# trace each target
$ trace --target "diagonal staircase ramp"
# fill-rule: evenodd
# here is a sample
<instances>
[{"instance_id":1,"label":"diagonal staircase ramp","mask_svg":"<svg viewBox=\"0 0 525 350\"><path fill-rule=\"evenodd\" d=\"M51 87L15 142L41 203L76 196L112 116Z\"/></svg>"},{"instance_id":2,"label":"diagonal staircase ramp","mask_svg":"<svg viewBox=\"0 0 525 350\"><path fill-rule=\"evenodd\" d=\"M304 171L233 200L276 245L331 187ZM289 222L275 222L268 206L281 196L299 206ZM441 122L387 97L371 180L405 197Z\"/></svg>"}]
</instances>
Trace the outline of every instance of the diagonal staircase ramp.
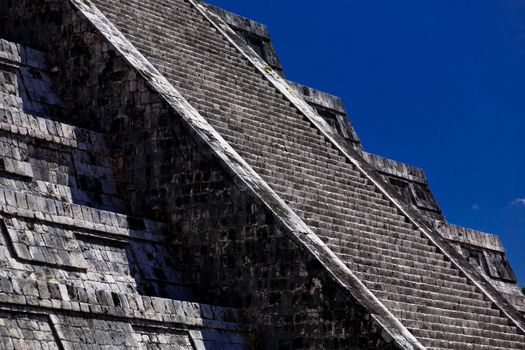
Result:
<instances>
[{"instance_id":1,"label":"diagonal staircase ramp","mask_svg":"<svg viewBox=\"0 0 525 350\"><path fill-rule=\"evenodd\" d=\"M360 327L372 325L368 331L378 334L383 340L376 343L383 350L382 344L388 344L388 349L423 349L417 341L407 330L352 273L349 269L274 192L210 125L137 50L122 34L100 11L89 2L79 1L69 2L99 31L108 42L148 83L160 96L190 127L201 139L204 144L210 147L222 162L226 169L237 178L236 183L242 190L252 192L275 216L280 227L286 230L295 244L299 243L302 251L306 249L314 260L319 261L338 286L349 295L352 304L356 302L367 312L366 319L358 320ZM352 343L358 342L360 337L355 337L351 335Z\"/></svg>"},{"instance_id":2,"label":"diagonal staircase ramp","mask_svg":"<svg viewBox=\"0 0 525 350\"><path fill-rule=\"evenodd\" d=\"M481 349L525 349L523 319L484 279L389 189L354 151L345 145L303 100L294 95L285 81L271 71L254 52L236 40L235 34L220 20L199 3L180 0L163 1L103 0L94 2L162 75L158 74L95 9L82 0L74 2L142 74L151 77L150 81L210 144L222 158L326 266L405 346L434 348L468 349L474 344ZM170 83L180 91L189 104L173 89ZM417 340L405 332L410 330Z\"/></svg>"}]
</instances>

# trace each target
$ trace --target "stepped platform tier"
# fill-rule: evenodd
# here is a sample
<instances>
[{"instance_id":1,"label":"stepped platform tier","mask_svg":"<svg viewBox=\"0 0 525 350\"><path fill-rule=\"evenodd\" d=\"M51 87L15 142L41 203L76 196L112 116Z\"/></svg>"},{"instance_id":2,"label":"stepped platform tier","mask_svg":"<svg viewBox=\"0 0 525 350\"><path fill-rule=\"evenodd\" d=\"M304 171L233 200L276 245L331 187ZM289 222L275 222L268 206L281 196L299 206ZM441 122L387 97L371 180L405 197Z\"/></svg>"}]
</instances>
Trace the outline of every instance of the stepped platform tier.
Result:
<instances>
[{"instance_id":1,"label":"stepped platform tier","mask_svg":"<svg viewBox=\"0 0 525 350\"><path fill-rule=\"evenodd\" d=\"M47 64L46 53L12 42L0 39L0 252L2 262L0 272L0 349L58 349L97 348L150 349L155 348L190 349L207 347L245 349L244 335L249 328L240 320L237 310L199 303L192 294L191 285L172 258L172 253L165 247L170 233L166 224L130 215L118 190L114 159L112 158L107 135L66 123L68 116L53 86L52 71Z\"/></svg>"}]
</instances>

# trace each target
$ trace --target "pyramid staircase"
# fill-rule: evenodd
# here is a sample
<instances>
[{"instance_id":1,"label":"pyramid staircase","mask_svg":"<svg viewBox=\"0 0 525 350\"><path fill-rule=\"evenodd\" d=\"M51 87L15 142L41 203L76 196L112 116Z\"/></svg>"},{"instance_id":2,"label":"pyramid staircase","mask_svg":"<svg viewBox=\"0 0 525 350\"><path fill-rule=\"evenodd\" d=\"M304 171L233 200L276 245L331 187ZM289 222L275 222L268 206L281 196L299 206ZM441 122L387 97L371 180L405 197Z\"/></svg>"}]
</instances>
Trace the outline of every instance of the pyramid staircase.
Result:
<instances>
[{"instance_id":1,"label":"pyramid staircase","mask_svg":"<svg viewBox=\"0 0 525 350\"><path fill-rule=\"evenodd\" d=\"M406 214L401 211L361 169L356 166L292 103L208 20L193 2L181 0L146 1L124 0L94 0L97 6L142 53L185 97L271 187L314 231L427 349L525 349L525 337L518 328L457 266Z\"/></svg>"}]
</instances>

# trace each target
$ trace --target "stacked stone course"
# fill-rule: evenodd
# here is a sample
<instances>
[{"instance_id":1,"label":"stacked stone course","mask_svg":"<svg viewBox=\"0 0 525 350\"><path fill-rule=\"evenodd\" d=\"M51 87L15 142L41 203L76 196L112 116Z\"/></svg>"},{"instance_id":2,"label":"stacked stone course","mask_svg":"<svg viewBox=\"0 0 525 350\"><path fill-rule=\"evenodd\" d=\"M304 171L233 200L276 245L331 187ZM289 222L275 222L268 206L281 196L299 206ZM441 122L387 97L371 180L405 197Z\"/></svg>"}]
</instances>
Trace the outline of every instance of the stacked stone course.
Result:
<instances>
[{"instance_id":1,"label":"stacked stone course","mask_svg":"<svg viewBox=\"0 0 525 350\"><path fill-rule=\"evenodd\" d=\"M2 258L0 277L0 349L75 349L79 348L160 349L246 348L244 335L250 329L242 323L237 310L197 303L190 284L166 244L169 229L168 224L132 215L118 188L117 169L118 158L114 158L111 136L98 127L91 130L93 122L82 125L71 118L72 108L59 96L61 85L52 83L57 74L74 74L50 68L59 66L59 59L17 43L0 39L0 140L1 144L0 213L0 250ZM20 41L38 44L42 32L55 33L62 22L55 17L56 24L46 23L19 34ZM19 3L20 11L46 16L44 4L30 5ZM51 50L52 37L38 47ZM87 52L79 50L79 41L72 50L83 56ZM73 25L81 20L73 15L69 22ZM87 57L69 62L75 66ZM80 83L77 76L71 85Z\"/></svg>"}]
</instances>

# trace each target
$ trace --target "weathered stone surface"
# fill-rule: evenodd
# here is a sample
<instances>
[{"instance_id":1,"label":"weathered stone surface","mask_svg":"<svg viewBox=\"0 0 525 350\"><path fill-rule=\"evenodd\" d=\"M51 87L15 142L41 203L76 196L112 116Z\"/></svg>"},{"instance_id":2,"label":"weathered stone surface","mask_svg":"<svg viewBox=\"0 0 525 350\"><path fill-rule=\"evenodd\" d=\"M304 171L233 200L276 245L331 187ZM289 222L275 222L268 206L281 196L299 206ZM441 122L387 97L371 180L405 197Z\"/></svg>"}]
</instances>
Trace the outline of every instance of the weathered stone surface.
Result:
<instances>
[{"instance_id":1,"label":"weathered stone surface","mask_svg":"<svg viewBox=\"0 0 525 350\"><path fill-rule=\"evenodd\" d=\"M80 348L163 349L191 349L204 342L211 348L247 348L244 336L246 329L235 310L197 303L188 280L165 242L170 233L166 224L131 215L120 194L110 135L72 125L64 103L58 96L51 78L59 72L50 69L44 52L0 39L0 173L0 256L0 319L1 349L76 349ZM43 4L25 7L20 3L20 11L32 8L46 16L53 12ZM55 17L52 24L48 23L38 29L53 31L61 20ZM195 342L190 331L202 334Z\"/></svg>"},{"instance_id":2,"label":"weathered stone surface","mask_svg":"<svg viewBox=\"0 0 525 350\"><path fill-rule=\"evenodd\" d=\"M217 16L194 1L172 0L161 2L128 0L94 1L114 25L91 3L82 0L21 0L4 7L9 15L0 24L0 47L0 160L0 213L3 225L0 237L0 314L0 335L3 321L14 332L5 334L5 344L42 348L221 349L445 349L525 349L522 318L503 298L522 306L513 288L493 282L495 290L480 275L511 281L511 270L502 268L504 252L489 236L470 232L467 238L456 235L460 230L440 231L460 249L456 252L431 226L428 218L443 218L420 169L365 153L338 98L298 85L291 86L275 73L281 65L268 59L273 53L265 26L216 9ZM413 194L397 194L384 180L406 180ZM477 248L490 264L486 270L479 263L472 254ZM246 47L263 42L265 50L255 50L268 64ZM221 21L221 17L236 29L238 37ZM26 329L41 329L37 337ZM426 216L407 210L411 205Z\"/></svg>"},{"instance_id":3,"label":"weathered stone surface","mask_svg":"<svg viewBox=\"0 0 525 350\"><path fill-rule=\"evenodd\" d=\"M341 136L346 140L357 150L362 150L362 146L356 132L350 123L347 113L340 98L323 92L294 82L288 81L288 83L294 92L302 96L305 101L309 103L326 122Z\"/></svg>"},{"instance_id":4,"label":"weathered stone surface","mask_svg":"<svg viewBox=\"0 0 525 350\"><path fill-rule=\"evenodd\" d=\"M265 25L209 4L206 4L209 8L223 18L228 25L241 37L242 37L249 46L276 71L283 76L283 68L279 58L275 50L272 45L268 29Z\"/></svg>"},{"instance_id":5,"label":"weathered stone surface","mask_svg":"<svg viewBox=\"0 0 525 350\"><path fill-rule=\"evenodd\" d=\"M517 280L505 254L505 250L499 237L496 235L468 229L454 225L437 222L438 229L445 238L452 242L455 248L485 275L494 286L503 296L521 312L525 314L525 297L521 289L517 284Z\"/></svg>"}]
</instances>

